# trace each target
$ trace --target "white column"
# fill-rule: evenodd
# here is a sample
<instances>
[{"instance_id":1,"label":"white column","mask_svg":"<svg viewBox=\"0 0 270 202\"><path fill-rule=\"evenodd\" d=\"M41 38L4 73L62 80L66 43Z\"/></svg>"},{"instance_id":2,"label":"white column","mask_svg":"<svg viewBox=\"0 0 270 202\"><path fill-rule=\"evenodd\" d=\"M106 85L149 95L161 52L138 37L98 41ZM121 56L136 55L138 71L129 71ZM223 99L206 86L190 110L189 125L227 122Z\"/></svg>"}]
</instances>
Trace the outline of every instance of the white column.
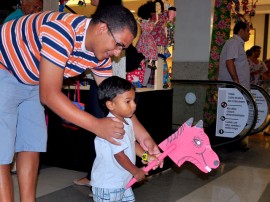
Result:
<instances>
[{"instance_id":1,"label":"white column","mask_svg":"<svg viewBox=\"0 0 270 202\"><path fill-rule=\"evenodd\" d=\"M59 1L57 0L44 0L43 3L43 9L44 11L48 10L55 11L59 11Z\"/></svg>"}]
</instances>

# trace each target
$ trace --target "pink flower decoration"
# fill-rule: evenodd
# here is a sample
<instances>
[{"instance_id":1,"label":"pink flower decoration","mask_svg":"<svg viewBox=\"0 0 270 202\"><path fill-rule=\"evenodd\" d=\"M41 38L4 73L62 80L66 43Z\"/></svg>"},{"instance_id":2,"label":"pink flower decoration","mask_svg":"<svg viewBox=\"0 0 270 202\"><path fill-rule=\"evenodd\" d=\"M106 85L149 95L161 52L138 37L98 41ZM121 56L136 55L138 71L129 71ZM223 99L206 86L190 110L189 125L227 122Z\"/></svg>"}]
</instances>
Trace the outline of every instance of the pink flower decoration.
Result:
<instances>
[{"instance_id":1,"label":"pink flower decoration","mask_svg":"<svg viewBox=\"0 0 270 202\"><path fill-rule=\"evenodd\" d=\"M218 23L218 27L221 29L226 29L227 25L226 27L226 24L224 20L222 20Z\"/></svg>"},{"instance_id":2,"label":"pink flower decoration","mask_svg":"<svg viewBox=\"0 0 270 202\"><path fill-rule=\"evenodd\" d=\"M214 60L218 60L219 58L219 54L215 51L213 51L211 55L211 56Z\"/></svg>"}]
</instances>

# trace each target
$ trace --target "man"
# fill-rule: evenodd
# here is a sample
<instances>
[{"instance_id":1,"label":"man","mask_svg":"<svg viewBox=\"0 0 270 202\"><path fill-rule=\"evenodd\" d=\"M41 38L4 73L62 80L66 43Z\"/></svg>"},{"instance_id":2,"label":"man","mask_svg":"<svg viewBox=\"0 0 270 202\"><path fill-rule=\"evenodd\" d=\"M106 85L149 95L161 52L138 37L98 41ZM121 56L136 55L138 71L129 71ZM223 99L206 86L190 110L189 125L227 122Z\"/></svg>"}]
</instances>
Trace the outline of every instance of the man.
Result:
<instances>
[{"instance_id":1,"label":"man","mask_svg":"<svg viewBox=\"0 0 270 202\"><path fill-rule=\"evenodd\" d=\"M245 87L249 90L250 90L250 73L249 66L246 54L244 48L244 43L249 40L250 33L249 32L250 30L248 25L244 22L241 21L236 24L235 24L233 32L234 33L233 37L226 41L226 42L221 52L220 59L219 69L218 80L228 81L232 81L237 83Z\"/></svg>"},{"instance_id":2,"label":"man","mask_svg":"<svg viewBox=\"0 0 270 202\"><path fill-rule=\"evenodd\" d=\"M20 4L16 10L7 16L7 17L4 21L4 23L9 21L12 20L17 19L25 15L31 14L35 13L40 12L43 10L43 0L21 0L20 3Z\"/></svg>"},{"instance_id":3,"label":"man","mask_svg":"<svg viewBox=\"0 0 270 202\"><path fill-rule=\"evenodd\" d=\"M89 68L93 72L95 79L98 84L105 78L112 75L110 56L119 56L120 52L130 45L137 33L137 24L131 12L122 6L116 6L100 10L91 20L83 16L73 14L53 12L46 12L25 16L17 20L5 23L0 29L0 83L1 87L0 96L0 201L8 202L13 201L12 181L10 175L10 164L14 155L14 151L18 153L17 158L17 173L19 184L21 202L35 202L35 196L39 158L39 152L45 152L47 138L43 104L47 106L62 118L96 134L112 143L117 144L114 138L123 138L123 123L111 118L98 119L84 111L79 110L61 91L63 79L77 75ZM132 120L136 128L135 134L138 141L149 151L157 154L159 151L157 146L144 128L134 116Z\"/></svg>"},{"instance_id":4,"label":"man","mask_svg":"<svg viewBox=\"0 0 270 202\"><path fill-rule=\"evenodd\" d=\"M7 16L4 22L8 22L8 21L17 19L25 15L31 14L39 12L43 10L43 0L21 0L16 10ZM16 163L15 158L16 160L16 156L14 156L13 164L11 170L12 173L16 173Z\"/></svg>"},{"instance_id":5,"label":"man","mask_svg":"<svg viewBox=\"0 0 270 202\"><path fill-rule=\"evenodd\" d=\"M250 32L249 25L246 23L241 21L236 23L233 30L233 37L227 40L221 51L219 69L218 80L228 81L232 81L237 83L243 86L248 90L250 90L250 70L248 61L246 53L244 49L244 43L249 40ZM248 136L242 140L240 145L241 151L248 151Z\"/></svg>"}]
</instances>

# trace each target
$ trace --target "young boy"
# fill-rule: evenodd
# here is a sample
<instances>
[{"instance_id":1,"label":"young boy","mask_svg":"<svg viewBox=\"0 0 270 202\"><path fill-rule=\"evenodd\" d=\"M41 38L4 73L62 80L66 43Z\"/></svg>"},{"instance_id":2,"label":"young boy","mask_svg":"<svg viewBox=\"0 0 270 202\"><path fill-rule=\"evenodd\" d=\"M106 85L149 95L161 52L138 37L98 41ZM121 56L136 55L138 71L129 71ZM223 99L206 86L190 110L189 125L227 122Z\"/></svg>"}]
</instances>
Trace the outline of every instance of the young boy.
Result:
<instances>
[{"instance_id":1,"label":"young boy","mask_svg":"<svg viewBox=\"0 0 270 202\"><path fill-rule=\"evenodd\" d=\"M148 173L135 166L136 154L141 157L145 152L140 145L136 142L132 123L130 119L133 115L136 109L135 96L135 87L128 81L116 76L105 79L100 85L98 91L100 104L109 111L108 117L114 117L124 123L125 134L123 139L115 140L122 144L120 145L122 146L114 145L107 141L98 137L95 138L95 142L96 158L93 165L91 176L91 183L93 195L93 199L95 202L100 201L135 201L134 195L131 188L125 189L127 183L131 180L133 176L139 181L143 180ZM156 160L157 158L148 154L148 161Z\"/></svg>"}]
</instances>

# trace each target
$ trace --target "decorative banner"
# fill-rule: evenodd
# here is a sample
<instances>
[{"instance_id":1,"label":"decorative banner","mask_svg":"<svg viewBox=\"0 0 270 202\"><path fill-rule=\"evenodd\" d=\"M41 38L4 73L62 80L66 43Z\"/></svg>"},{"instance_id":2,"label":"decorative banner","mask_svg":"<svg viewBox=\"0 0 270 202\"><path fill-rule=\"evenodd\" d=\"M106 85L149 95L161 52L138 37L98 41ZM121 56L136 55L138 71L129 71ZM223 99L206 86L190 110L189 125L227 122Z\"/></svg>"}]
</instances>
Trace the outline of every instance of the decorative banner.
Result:
<instances>
[{"instance_id":1,"label":"decorative banner","mask_svg":"<svg viewBox=\"0 0 270 202\"><path fill-rule=\"evenodd\" d=\"M217 72L219 64L219 57L223 46L230 36L231 18L231 12L232 0L215 0L215 3L213 19L212 33L210 53L209 63L208 70L208 80L217 80ZM211 87L211 86L207 89L206 96L206 100L204 108L204 125L207 126L211 125L215 121L216 113L215 115L216 109L216 100L212 98L216 96L216 87Z\"/></svg>"},{"instance_id":2,"label":"decorative banner","mask_svg":"<svg viewBox=\"0 0 270 202\"><path fill-rule=\"evenodd\" d=\"M247 123L249 115L249 109L248 104L245 98L240 91L234 88L219 88L218 93L217 117L216 120L217 120L216 125L216 136L223 137L233 138L241 133L241 132L245 127Z\"/></svg>"},{"instance_id":3,"label":"decorative banner","mask_svg":"<svg viewBox=\"0 0 270 202\"><path fill-rule=\"evenodd\" d=\"M267 117L268 113L268 107L267 102L265 98L262 93L258 90L254 89L251 89L251 93L254 98L257 105L258 111L258 115L256 125L254 129L256 129L260 127L263 123Z\"/></svg>"}]
</instances>

